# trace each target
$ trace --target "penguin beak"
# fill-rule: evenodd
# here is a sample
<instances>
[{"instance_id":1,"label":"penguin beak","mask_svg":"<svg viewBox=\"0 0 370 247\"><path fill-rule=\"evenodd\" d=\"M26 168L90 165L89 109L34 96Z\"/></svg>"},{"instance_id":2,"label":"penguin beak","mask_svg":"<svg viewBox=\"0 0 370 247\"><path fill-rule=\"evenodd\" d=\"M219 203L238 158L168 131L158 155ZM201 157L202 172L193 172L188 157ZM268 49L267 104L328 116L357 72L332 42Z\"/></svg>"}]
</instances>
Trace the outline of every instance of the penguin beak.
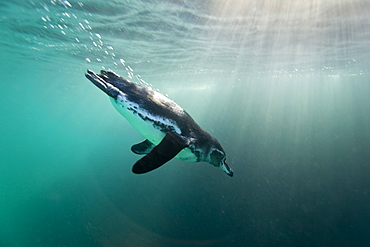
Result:
<instances>
[{"instance_id":1,"label":"penguin beak","mask_svg":"<svg viewBox=\"0 0 370 247\"><path fill-rule=\"evenodd\" d=\"M115 99L120 92L118 89L108 82L104 80L104 76L96 74L96 73L89 69L85 75L87 79L88 79L95 85L109 96Z\"/></svg>"},{"instance_id":2,"label":"penguin beak","mask_svg":"<svg viewBox=\"0 0 370 247\"><path fill-rule=\"evenodd\" d=\"M233 177L233 171L228 165L225 160L223 160L221 166L220 166L223 171L228 175L231 177Z\"/></svg>"}]
</instances>

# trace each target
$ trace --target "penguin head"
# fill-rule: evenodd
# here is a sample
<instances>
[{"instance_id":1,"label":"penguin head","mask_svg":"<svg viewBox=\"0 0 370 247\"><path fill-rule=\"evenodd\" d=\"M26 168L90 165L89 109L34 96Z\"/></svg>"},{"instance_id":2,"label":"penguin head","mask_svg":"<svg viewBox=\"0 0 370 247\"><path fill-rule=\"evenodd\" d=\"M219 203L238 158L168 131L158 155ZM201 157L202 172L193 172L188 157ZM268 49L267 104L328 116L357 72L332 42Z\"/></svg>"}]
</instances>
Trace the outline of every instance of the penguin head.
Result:
<instances>
[{"instance_id":1,"label":"penguin head","mask_svg":"<svg viewBox=\"0 0 370 247\"><path fill-rule=\"evenodd\" d=\"M109 96L115 99L116 99L117 95L121 94L120 90L116 86L113 82L116 80L117 75L111 72L103 71L102 70L100 75L89 69L85 75L94 85L95 85Z\"/></svg>"},{"instance_id":2,"label":"penguin head","mask_svg":"<svg viewBox=\"0 0 370 247\"><path fill-rule=\"evenodd\" d=\"M226 162L226 155L223 149L221 147L219 148L215 148L211 149L209 160L209 163L217 167L219 167L228 175L232 177L233 175L233 171L228 165Z\"/></svg>"}]
</instances>

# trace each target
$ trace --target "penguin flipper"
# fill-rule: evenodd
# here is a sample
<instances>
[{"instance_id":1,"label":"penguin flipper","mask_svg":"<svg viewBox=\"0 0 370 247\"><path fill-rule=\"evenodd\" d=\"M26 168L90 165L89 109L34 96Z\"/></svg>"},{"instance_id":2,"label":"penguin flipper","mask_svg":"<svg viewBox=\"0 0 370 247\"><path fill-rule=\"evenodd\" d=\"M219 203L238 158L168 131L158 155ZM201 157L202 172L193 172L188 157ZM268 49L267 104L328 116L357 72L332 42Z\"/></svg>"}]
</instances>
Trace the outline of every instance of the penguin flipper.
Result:
<instances>
[{"instance_id":1,"label":"penguin flipper","mask_svg":"<svg viewBox=\"0 0 370 247\"><path fill-rule=\"evenodd\" d=\"M155 169L161 166L173 158L185 147L189 146L189 142L177 134L172 132L166 134L162 141L156 146L146 155L138 161L135 164L132 169L133 173L138 174L146 173Z\"/></svg>"},{"instance_id":2,"label":"penguin flipper","mask_svg":"<svg viewBox=\"0 0 370 247\"><path fill-rule=\"evenodd\" d=\"M131 151L136 154L147 154L156 146L153 143L146 139L142 142L134 145L131 147Z\"/></svg>"}]
</instances>

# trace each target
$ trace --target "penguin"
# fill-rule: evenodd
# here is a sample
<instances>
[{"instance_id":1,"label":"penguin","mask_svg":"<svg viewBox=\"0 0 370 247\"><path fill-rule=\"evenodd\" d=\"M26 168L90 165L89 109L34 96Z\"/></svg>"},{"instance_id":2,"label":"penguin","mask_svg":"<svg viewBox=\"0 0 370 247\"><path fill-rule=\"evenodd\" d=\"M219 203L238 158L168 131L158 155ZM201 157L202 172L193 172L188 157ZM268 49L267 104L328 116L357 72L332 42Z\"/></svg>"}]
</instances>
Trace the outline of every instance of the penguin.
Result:
<instances>
[{"instance_id":1,"label":"penguin","mask_svg":"<svg viewBox=\"0 0 370 247\"><path fill-rule=\"evenodd\" d=\"M111 71L102 71L98 74L89 69L85 76L96 86L108 95L114 107L141 135L145 137L145 140L131 147L131 151L136 154L145 155L135 163L131 171L136 174L141 174L149 172L161 166L173 158L177 158L184 161L195 162L206 162L220 168L229 176L233 177L233 171L226 162L226 153L216 138L212 136L200 127L188 113L176 103L160 93L149 88L141 86L126 79Z\"/></svg>"}]
</instances>

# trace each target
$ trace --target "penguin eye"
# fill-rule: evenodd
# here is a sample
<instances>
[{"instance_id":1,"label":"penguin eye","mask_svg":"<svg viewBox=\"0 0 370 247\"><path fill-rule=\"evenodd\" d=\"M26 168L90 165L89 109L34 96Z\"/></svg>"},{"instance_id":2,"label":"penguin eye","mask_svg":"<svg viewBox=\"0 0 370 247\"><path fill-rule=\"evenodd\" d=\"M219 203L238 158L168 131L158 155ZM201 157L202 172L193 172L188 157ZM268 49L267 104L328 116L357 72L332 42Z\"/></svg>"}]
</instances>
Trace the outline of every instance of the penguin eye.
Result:
<instances>
[{"instance_id":1,"label":"penguin eye","mask_svg":"<svg viewBox=\"0 0 370 247\"><path fill-rule=\"evenodd\" d=\"M215 162L219 162L225 158L225 157L224 153L218 150L213 150L211 153L211 160Z\"/></svg>"}]
</instances>

